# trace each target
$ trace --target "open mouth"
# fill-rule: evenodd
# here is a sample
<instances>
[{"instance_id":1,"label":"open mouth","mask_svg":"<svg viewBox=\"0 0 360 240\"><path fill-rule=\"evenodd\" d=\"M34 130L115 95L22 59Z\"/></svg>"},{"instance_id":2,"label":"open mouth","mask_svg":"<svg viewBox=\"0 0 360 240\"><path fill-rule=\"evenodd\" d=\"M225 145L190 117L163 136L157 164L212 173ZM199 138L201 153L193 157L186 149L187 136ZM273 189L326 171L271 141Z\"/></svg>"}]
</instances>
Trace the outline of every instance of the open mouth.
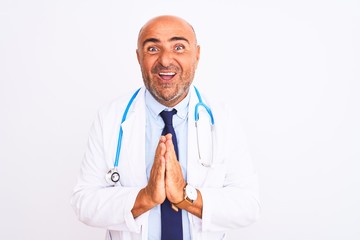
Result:
<instances>
[{"instance_id":1,"label":"open mouth","mask_svg":"<svg viewBox=\"0 0 360 240\"><path fill-rule=\"evenodd\" d=\"M162 80L170 80L177 74L174 72L161 72L158 74Z\"/></svg>"}]
</instances>

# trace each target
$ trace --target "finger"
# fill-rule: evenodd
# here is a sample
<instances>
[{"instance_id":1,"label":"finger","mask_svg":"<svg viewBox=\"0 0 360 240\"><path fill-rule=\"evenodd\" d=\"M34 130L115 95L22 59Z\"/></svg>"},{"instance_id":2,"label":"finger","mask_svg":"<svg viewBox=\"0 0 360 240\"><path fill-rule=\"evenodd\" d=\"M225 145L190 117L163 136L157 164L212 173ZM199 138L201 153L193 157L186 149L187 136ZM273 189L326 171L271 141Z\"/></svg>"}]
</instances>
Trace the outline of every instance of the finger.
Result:
<instances>
[{"instance_id":1,"label":"finger","mask_svg":"<svg viewBox=\"0 0 360 240\"><path fill-rule=\"evenodd\" d=\"M164 159L165 157L165 162L166 174L168 174L168 172L172 172L169 174L174 174L174 172L178 172L180 173L182 172L180 163L179 162L176 157L175 153L173 152L168 152L168 150L165 154Z\"/></svg>"},{"instance_id":2,"label":"finger","mask_svg":"<svg viewBox=\"0 0 360 240\"><path fill-rule=\"evenodd\" d=\"M156 154L154 160L150 173L148 184L146 189L149 190L146 192L150 195L152 200L158 204L163 202L165 198L165 170L166 172L165 165L165 159L164 154L165 156L166 147L164 142L159 141L159 143L156 150Z\"/></svg>"},{"instance_id":3,"label":"finger","mask_svg":"<svg viewBox=\"0 0 360 240\"><path fill-rule=\"evenodd\" d=\"M166 151L165 139L167 139L163 136L161 136L156 150L155 155L155 159L154 163L160 156L164 156L164 155Z\"/></svg>"},{"instance_id":4,"label":"finger","mask_svg":"<svg viewBox=\"0 0 360 240\"><path fill-rule=\"evenodd\" d=\"M165 171L165 156L166 148L165 143L164 143L160 141L157 147L154 159L153 165L151 169L149 181L154 181L156 182L161 180L164 179Z\"/></svg>"},{"instance_id":5,"label":"finger","mask_svg":"<svg viewBox=\"0 0 360 240\"><path fill-rule=\"evenodd\" d=\"M165 135L166 140L172 140L172 135L173 134L169 133Z\"/></svg>"},{"instance_id":6,"label":"finger","mask_svg":"<svg viewBox=\"0 0 360 240\"><path fill-rule=\"evenodd\" d=\"M177 159L174 145L171 136L168 140L168 137L165 143L166 147L166 150L165 159L169 159L177 161Z\"/></svg>"},{"instance_id":7,"label":"finger","mask_svg":"<svg viewBox=\"0 0 360 240\"><path fill-rule=\"evenodd\" d=\"M162 136L164 135L160 136L159 142L164 142L164 144L166 140L166 136Z\"/></svg>"},{"instance_id":8,"label":"finger","mask_svg":"<svg viewBox=\"0 0 360 240\"><path fill-rule=\"evenodd\" d=\"M183 175L181 166L179 162L175 160L168 160L172 158L173 157L170 157L171 154L167 152L165 155L166 161L165 185L165 187L167 196L170 201L175 202L179 202L182 200L183 196L183 188L185 184L185 181Z\"/></svg>"}]
</instances>

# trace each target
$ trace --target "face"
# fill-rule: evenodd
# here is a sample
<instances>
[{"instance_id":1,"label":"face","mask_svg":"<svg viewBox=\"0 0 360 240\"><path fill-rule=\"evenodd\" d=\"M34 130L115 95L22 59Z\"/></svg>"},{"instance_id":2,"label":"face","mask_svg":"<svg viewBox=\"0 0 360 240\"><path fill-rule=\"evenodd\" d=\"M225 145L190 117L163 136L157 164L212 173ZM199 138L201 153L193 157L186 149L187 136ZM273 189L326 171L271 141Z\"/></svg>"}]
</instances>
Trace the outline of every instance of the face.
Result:
<instances>
[{"instance_id":1,"label":"face","mask_svg":"<svg viewBox=\"0 0 360 240\"><path fill-rule=\"evenodd\" d=\"M150 20L142 29L139 34L138 42L137 57L141 68L143 80L146 87L156 100L165 106L172 107L185 98L188 93L191 84L194 78L196 68L199 60L200 50L199 46L197 46L195 34L191 26L186 22L180 18L169 16L162 16Z\"/></svg>"}]
</instances>

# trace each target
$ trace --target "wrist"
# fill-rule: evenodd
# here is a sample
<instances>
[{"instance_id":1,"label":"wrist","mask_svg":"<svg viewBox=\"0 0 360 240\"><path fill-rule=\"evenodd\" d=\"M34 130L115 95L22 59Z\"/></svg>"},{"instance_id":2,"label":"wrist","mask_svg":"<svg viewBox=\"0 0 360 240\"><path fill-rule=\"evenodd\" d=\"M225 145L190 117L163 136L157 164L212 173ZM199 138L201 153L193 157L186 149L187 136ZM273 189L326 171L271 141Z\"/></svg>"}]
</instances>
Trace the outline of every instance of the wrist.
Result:
<instances>
[{"instance_id":1,"label":"wrist","mask_svg":"<svg viewBox=\"0 0 360 240\"><path fill-rule=\"evenodd\" d=\"M194 204L198 197L198 190L194 187L188 184L187 183L183 189L183 199L180 201L173 204L173 209L174 207L178 208L183 209Z\"/></svg>"},{"instance_id":2,"label":"wrist","mask_svg":"<svg viewBox=\"0 0 360 240\"><path fill-rule=\"evenodd\" d=\"M162 201L155 201L157 200L153 198L153 196L152 192L148 187L144 187L142 190L143 194L143 200L144 204L148 205L149 208L152 208L162 203Z\"/></svg>"}]
</instances>

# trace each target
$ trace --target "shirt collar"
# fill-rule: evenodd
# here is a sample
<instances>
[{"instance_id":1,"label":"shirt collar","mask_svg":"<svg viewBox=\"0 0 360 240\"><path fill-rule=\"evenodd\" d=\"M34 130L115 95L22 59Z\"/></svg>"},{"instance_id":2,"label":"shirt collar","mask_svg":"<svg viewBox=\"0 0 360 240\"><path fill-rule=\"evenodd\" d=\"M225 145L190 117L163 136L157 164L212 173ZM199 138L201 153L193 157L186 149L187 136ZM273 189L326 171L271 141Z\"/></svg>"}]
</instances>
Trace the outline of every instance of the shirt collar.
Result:
<instances>
[{"instance_id":1,"label":"shirt collar","mask_svg":"<svg viewBox=\"0 0 360 240\"><path fill-rule=\"evenodd\" d=\"M174 107L177 111L177 114L176 114L179 118L184 119L187 117L189 104L191 90L189 92L185 98L175 106L172 108L167 107L161 104L157 101L155 99L147 89L145 91L145 101L146 105L149 110L150 114L155 118L159 116L160 113L164 110L171 111Z\"/></svg>"}]
</instances>

